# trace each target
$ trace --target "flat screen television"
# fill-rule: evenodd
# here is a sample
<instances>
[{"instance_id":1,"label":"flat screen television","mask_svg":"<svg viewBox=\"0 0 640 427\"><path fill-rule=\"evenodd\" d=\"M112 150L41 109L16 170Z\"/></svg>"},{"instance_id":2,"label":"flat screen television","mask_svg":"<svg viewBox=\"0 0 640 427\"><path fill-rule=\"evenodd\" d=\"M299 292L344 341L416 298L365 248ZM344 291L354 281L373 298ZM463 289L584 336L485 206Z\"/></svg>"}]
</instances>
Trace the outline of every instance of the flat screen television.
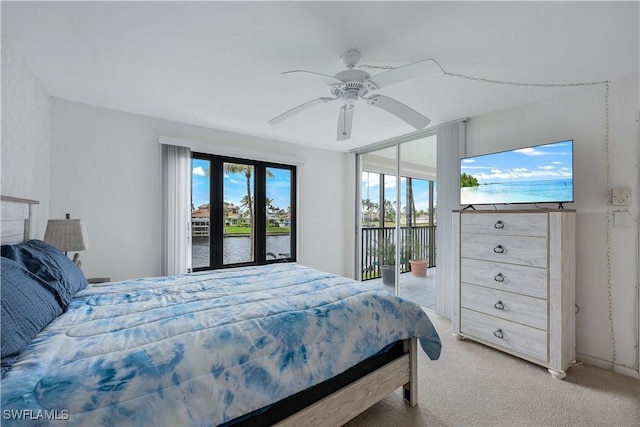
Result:
<instances>
[{"instance_id":1,"label":"flat screen television","mask_svg":"<svg viewBox=\"0 0 640 427\"><path fill-rule=\"evenodd\" d=\"M560 204L574 202L573 181L573 139L463 158L461 160L460 204L468 206L479 205L512 204L557 203Z\"/></svg>"}]
</instances>

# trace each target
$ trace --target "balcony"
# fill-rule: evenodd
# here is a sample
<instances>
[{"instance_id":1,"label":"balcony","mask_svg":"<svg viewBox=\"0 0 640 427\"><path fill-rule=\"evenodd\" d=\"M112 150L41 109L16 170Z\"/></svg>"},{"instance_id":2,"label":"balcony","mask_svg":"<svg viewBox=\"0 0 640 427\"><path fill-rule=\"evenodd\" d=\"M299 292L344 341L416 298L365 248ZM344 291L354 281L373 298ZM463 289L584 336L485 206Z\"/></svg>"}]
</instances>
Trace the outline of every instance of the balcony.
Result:
<instances>
[{"instance_id":1,"label":"balcony","mask_svg":"<svg viewBox=\"0 0 640 427\"><path fill-rule=\"evenodd\" d=\"M399 296L415 303L429 310L435 311L436 291L436 272L438 270L434 267L429 267L426 277L415 277L409 273L404 273L400 274ZM383 284L382 279L378 278L367 281L373 288L386 290L392 293L396 292L393 286Z\"/></svg>"},{"instance_id":2,"label":"balcony","mask_svg":"<svg viewBox=\"0 0 640 427\"><path fill-rule=\"evenodd\" d=\"M436 226L416 226L412 227L400 227L400 274L399 295L421 306L431 310L435 310L436 289L435 247L435 238ZM395 292L395 285L387 285L383 283L381 276L381 266L383 262L380 251L376 250L379 241L395 241L395 228L387 227L368 227L362 228L361 261L361 280L370 283L373 287ZM426 277L414 277L411 272L411 266L408 261L416 251L416 245L426 249L422 252L430 263Z\"/></svg>"},{"instance_id":3,"label":"balcony","mask_svg":"<svg viewBox=\"0 0 640 427\"><path fill-rule=\"evenodd\" d=\"M395 242L395 228L389 227L363 227L361 230L362 241L361 242L361 263L362 281L367 280L376 279L381 277L381 267L384 263L381 252L378 248L381 242ZM413 259L416 252L416 246L423 248L422 253L425 255L430 267L435 267L435 240L436 226L427 226L400 227L400 272L405 273L411 271L409 259Z\"/></svg>"}]
</instances>

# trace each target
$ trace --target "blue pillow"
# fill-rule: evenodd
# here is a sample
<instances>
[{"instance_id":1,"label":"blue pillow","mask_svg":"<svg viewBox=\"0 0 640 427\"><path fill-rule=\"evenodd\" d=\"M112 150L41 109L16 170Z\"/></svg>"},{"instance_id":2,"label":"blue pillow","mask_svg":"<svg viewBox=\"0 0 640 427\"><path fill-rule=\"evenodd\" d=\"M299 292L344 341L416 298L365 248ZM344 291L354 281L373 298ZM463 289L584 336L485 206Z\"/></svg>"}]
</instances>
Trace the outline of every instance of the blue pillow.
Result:
<instances>
[{"instance_id":1,"label":"blue pillow","mask_svg":"<svg viewBox=\"0 0 640 427\"><path fill-rule=\"evenodd\" d=\"M38 332L63 312L63 308L59 305L57 290L52 287L45 281L30 272L18 263L2 256L0 273L1 277L0 297L1 307L1 360L2 376L8 371L19 355L29 344Z\"/></svg>"},{"instance_id":2,"label":"blue pillow","mask_svg":"<svg viewBox=\"0 0 640 427\"><path fill-rule=\"evenodd\" d=\"M30 241L14 245L3 245L0 250L2 256L13 260L22 265L29 271L43 280L56 290L61 307L65 310L75 294L87 286L87 281L83 273L77 265L72 261L60 250L40 240L30 240Z\"/></svg>"}]
</instances>

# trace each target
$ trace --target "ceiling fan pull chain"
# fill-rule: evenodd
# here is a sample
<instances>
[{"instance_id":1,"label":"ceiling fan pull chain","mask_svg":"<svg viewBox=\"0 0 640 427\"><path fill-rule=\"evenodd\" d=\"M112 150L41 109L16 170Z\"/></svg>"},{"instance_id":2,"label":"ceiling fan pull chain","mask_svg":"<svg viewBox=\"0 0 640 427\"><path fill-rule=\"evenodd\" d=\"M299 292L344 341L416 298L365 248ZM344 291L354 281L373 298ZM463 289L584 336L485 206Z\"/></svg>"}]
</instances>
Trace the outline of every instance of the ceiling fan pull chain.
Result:
<instances>
[{"instance_id":1,"label":"ceiling fan pull chain","mask_svg":"<svg viewBox=\"0 0 640 427\"><path fill-rule=\"evenodd\" d=\"M577 82L563 83L536 83L526 82L510 81L477 77L469 75L448 72L443 69L443 73L448 76L453 77L486 83L514 86L529 87L542 87L546 88L565 87L572 87L589 86L607 84L608 81Z\"/></svg>"},{"instance_id":2,"label":"ceiling fan pull chain","mask_svg":"<svg viewBox=\"0 0 640 427\"><path fill-rule=\"evenodd\" d=\"M346 127L346 103L343 107L343 135L347 136Z\"/></svg>"},{"instance_id":3,"label":"ceiling fan pull chain","mask_svg":"<svg viewBox=\"0 0 640 427\"><path fill-rule=\"evenodd\" d=\"M358 66L359 68L376 69L383 69L387 70L394 69L397 67L389 66L377 65L363 64L359 64Z\"/></svg>"}]
</instances>

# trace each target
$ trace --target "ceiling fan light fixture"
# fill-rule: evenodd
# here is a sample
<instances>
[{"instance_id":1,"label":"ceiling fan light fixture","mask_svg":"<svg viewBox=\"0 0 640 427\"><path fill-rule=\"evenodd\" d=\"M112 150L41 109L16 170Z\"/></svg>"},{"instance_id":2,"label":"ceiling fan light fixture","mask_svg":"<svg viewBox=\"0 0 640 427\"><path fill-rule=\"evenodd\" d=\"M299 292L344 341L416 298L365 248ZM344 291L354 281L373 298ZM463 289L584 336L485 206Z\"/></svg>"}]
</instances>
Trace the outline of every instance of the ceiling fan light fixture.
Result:
<instances>
[{"instance_id":1,"label":"ceiling fan light fixture","mask_svg":"<svg viewBox=\"0 0 640 427\"><path fill-rule=\"evenodd\" d=\"M347 69L339 72L334 76L302 70L287 71L282 74L299 73L305 73L323 78L329 86L329 90L333 98L319 98L300 105L272 119L269 123L276 124L306 108L324 102L341 99L343 103L339 111L337 140L345 140L351 137L353 110L358 99L363 98L371 105L381 109L397 117L417 129L422 129L430 123L430 119L395 99L382 95L375 94L369 97L364 97L371 91L383 88L404 81L436 74L444 72L435 61L429 58L371 76L366 71L354 68L359 63L361 55L357 49L349 49L340 56Z\"/></svg>"},{"instance_id":2,"label":"ceiling fan light fixture","mask_svg":"<svg viewBox=\"0 0 640 427\"><path fill-rule=\"evenodd\" d=\"M346 104L344 105L354 105L360 96L361 95L358 89L348 89L343 93L342 98Z\"/></svg>"}]
</instances>

